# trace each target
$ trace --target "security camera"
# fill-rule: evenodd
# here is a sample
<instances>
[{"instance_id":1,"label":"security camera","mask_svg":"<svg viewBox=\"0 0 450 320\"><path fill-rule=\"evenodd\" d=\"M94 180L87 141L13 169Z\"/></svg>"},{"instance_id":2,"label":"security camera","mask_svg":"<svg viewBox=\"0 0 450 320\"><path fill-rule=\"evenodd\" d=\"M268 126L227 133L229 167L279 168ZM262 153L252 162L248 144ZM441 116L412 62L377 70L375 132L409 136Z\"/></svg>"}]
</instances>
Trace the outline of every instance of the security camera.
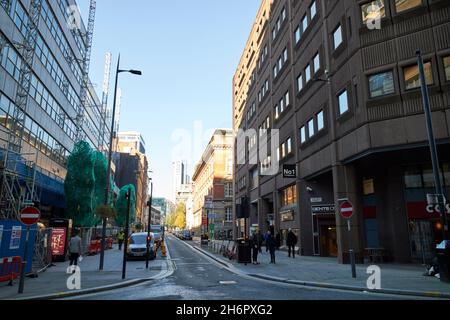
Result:
<instances>
[{"instance_id":1,"label":"security camera","mask_svg":"<svg viewBox=\"0 0 450 320\"><path fill-rule=\"evenodd\" d=\"M306 189L307 189L307 191L311 193L312 191L313 193L313 189L312 188L308 186Z\"/></svg>"}]
</instances>

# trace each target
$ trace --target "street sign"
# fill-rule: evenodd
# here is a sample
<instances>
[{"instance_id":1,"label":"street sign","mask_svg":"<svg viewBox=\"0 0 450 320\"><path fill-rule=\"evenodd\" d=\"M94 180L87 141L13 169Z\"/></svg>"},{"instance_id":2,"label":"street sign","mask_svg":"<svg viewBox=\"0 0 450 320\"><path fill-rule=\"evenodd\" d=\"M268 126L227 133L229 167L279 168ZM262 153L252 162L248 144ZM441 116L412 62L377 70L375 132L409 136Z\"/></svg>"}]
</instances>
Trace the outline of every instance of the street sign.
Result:
<instances>
[{"instance_id":1,"label":"street sign","mask_svg":"<svg viewBox=\"0 0 450 320\"><path fill-rule=\"evenodd\" d=\"M327 205L313 205L312 208L312 213L313 215L324 214L335 214L335 205L331 204Z\"/></svg>"},{"instance_id":2,"label":"street sign","mask_svg":"<svg viewBox=\"0 0 450 320\"><path fill-rule=\"evenodd\" d=\"M341 204L340 209L341 216L346 219L350 219L353 215L353 205L348 201L346 201Z\"/></svg>"},{"instance_id":3,"label":"street sign","mask_svg":"<svg viewBox=\"0 0 450 320\"><path fill-rule=\"evenodd\" d=\"M20 214L20 218L21 222L27 226L30 226L37 223L39 221L40 217L40 210L34 207L26 207L21 210Z\"/></svg>"},{"instance_id":4,"label":"street sign","mask_svg":"<svg viewBox=\"0 0 450 320\"><path fill-rule=\"evenodd\" d=\"M286 178L297 178L297 172L296 165L289 165L285 164L284 166L283 164L283 177Z\"/></svg>"}]
</instances>

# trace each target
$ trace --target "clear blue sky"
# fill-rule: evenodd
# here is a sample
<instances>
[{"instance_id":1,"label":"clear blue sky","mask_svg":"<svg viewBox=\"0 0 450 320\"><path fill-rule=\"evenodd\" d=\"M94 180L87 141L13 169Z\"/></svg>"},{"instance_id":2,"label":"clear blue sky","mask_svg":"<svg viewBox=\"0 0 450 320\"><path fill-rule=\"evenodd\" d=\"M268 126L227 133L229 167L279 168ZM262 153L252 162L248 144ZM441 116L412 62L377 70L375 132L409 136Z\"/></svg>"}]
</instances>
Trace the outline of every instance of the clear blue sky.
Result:
<instances>
[{"instance_id":1,"label":"clear blue sky","mask_svg":"<svg viewBox=\"0 0 450 320\"><path fill-rule=\"evenodd\" d=\"M167 197L171 196L173 149L181 143L171 139L174 132L194 134L194 123L199 120L204 130L215 128L230 128L232 116L232 79L258 9L261 0L175 0L171 1L141 0L124 1L112 0L97 0L96 22L90 75L93 83L98 85L97 89L100 97L103 83L104 55L108 51L112 52L114 61L113 68L115 70L118 53L121 53L121 67L125 69L141 69L144 75L140 78L129 74L121 74L119 84L123 91L120 131L140 131L146 141L148 155L155 185L154 195ZM192 151L186 157L191 163L199 160L203 149L207 142L207 132L202 140L196 139ZM78 0L85 21L86 19L89 0ZM109 101L112 106L113 76L112 74Z\"/></svg>"}]
</instances>

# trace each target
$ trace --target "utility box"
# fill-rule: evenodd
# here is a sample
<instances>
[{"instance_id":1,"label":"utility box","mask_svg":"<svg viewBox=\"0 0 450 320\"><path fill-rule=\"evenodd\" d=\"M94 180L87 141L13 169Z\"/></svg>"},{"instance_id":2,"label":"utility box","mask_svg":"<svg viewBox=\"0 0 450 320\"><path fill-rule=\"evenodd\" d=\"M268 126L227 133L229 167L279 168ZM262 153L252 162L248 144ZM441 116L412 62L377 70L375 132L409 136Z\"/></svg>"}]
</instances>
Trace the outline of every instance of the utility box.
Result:
<instances>
[{"instance_id":1,"label":"utility box","mask_svg":"<svg viewBox=\"0 0 450 320\"><path fill-rule=\"evenodd\" d=\"M246 239L239 239L237 240L238 244L238 263L248 264L252 262L251 259L251 248L250 241Z\"/></svg>"},{"instance_id":2,"label":"utility box","mask_svg":"<svg viewBox=\"0 0 450 320\"><path fill-rule=\"evenodd\" d=\"M437 246L436 250L436 254L438 259L439 267L440 280L443 282L450 283L450 240L444 240L442 243Z\"/></svg>"}]
</instances>

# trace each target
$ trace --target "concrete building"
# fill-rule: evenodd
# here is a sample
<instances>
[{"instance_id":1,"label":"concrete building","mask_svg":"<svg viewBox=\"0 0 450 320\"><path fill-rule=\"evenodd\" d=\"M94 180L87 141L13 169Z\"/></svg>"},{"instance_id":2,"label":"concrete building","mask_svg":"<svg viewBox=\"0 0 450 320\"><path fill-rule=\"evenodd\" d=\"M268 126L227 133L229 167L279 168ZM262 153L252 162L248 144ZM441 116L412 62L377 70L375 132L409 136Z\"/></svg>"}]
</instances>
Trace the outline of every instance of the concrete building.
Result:
<instances>
[{"instance_id":1,"label":"concrete building","mask_svg":"<svg viewBox=\"0 0 450 320\"><path fill-rule=\"evenodd\" d=\"M193 198L193 224L192 229L198 234L208 232L207 226L213 225L214 234L216 239L220 237L231 238L232 232L233 192L232 173L233 175L233 162L232 158L233 136L232 130L226 129L218 129L214 133L203 154L201 159L197 165L192 178L194 187Z\"/></svg>"},{"instance_id":2,"label":"concrete building","mask_svg":"<svg viewBox=\"0 0 450 320\"><path fill-rule=\"evenodd\" d=\"M139 132L124 132L118 134L117 149L112 156L116 167L115 176L115 181L119 188L121 188L129 184L133 184L136 189L136 221L142 221L144 212L147 205L149 188L148 167L148 161L145 153L145 143L143 138Z\"/></svg>"},{"instance_id":3,"label":"concrete building","mask_svg":"<svg viewBox=\"0 0 450 320\"><path fill-rule=\"evenodd\" d=\"M377 249L386 259L398 262L426 261L433 257L435 244L442 240L442 224L433 209L427 208L426 193L434 193L427 134L418 74L416 50L420 49L423 53L433 115L433 119L446 192L450 192L450 97L450 5L449 1L413 0L341 1L309 0L305 1L263 0L233 80L233 129L254 129L255 134L249 134L245 150L235 149L235 204L248 204L242 211L250 216L246 221L238 219L241 227L236 236L252 226L281 233L284 241L287 229L292 228L299 237L302 255L337 256L340 262L348 262L350 236L359 261L365 257L369 248ZM249 164L249 158L260 151L265 135L271 136L278 131L277 147L264 156L257 155L257 165ZM351 220L351 232L347 232L347 223L339 214L338 209L343 199L349 199L353 204L355 214ZM284 177L283 170L288 164L295 168L293 177ZM277 159L276 174L264 175ZM245 164L236 163L239 156L245 156Z\"/></svg>"},{"instance_id":4,"label":"concrete building","mask_svg":"<svg viewBox=\"0 0 450 320\"><path fill-rule=\"evenodd\" d=\"M176 203L177 193L179 192L183 185L187 184L186 179L187 173L187 165L185 161L178 160L173 163L173 173L172 187L173 197L172 201Z\"/></svg>"},{"instance_id":5,"label":"concrete building","mask_svg":"<svg viewBox=\"0 0 450 320\"><path fill-rule=\"evenodd\" d=\"M160 210L158 208L152 207L151 225L161 225L163 221L162 220L162 214ZM149 208L150 207L146 206L142 217L142 223L145 227L144 231L145 230L147 230L148 224L148 220Z\"/></svg>"},{"instance_id":6,"label":"concrete building","mask_svg":"<svg viewBox=\"0 0 450 320\"><path fill-rule=\"evenodd\" d=\"M11 146L17 154L9 153L6 167L13 167L13 171L21 177L36 165L36 181L35 190L39 196L42 221L46 223L50 218L63 216L65 207L64 182L67 171L67 159L74 147L77 131L77 116L82 100L84 58L88 51L88 44L85 25L80 21L79 29L70 30L68 26L68 7L76 8L75 0L63 1L39 1L40 6L33 6L31 1L13 0L1 1L0 13L0 157L4 162L5 151L8 146L9 133L15 123L15 131L22 142ZM93 87L89 82L87 92L83 123L79 128L85 140L95 149L99 149L102 135L110 136L108 130L100 132L103 120L101 103ZM36 30L35 37L28 38L27 27L31 20L36 27L28 30ZM29 39L29 45L21 46L26 40ZM22 186L26 178L20 178ZM11 163L18 163L17 167ZM8 206L1 206L2 210Z\"/></svg>"}]
</instances>

